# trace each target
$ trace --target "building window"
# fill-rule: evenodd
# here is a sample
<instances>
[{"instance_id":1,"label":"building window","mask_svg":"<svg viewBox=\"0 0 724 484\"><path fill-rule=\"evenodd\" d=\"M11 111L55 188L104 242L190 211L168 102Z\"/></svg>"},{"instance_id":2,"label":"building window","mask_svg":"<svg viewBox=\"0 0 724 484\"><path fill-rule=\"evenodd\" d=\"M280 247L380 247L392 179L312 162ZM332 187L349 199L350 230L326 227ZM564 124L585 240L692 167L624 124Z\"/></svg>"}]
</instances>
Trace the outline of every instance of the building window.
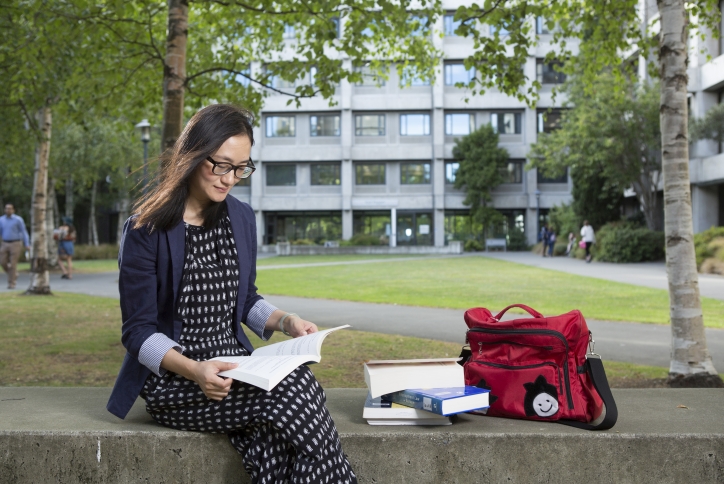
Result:
<instances>
[{"instance_id":1,"label":"building window","mask_svg":"<svg viewBox=\"0 0 724 484\"><path fill-rule=\"evenodd\" d=\"M561 127L562 115L560 110L547 110L538 112L538 133L549 133L555 131Z\"/></svg>"},{"instance_id":2,"label":"building window","mask_svg":"<svg viewBox=\"0 0 724 484\"><path fill-rule=\"evenodd\" d=\"M427 27L428 23L428 18L415 15L412 15L409 20L410 24L414 26L410 36L423 36Z\"/></svg>"},{"instance_id":3,"label":"building window","mask_svg":"<svg viewBox=\"0 0 724 484\"><path fill-rule=\"evenodd\" d=\"M353 235L365 235L377 237L381 245L387 245L389 242L389 236L391 232L391 215L389 211L378 212L372 211L355 211L353 214Z\"/></svg>"},{"instance_id":4,"label":"building window","mask_svg":"<svg viewBox=\"0 0 724 484\"><path fill-rule=\"evenodd\" d=\"M430 86L430 80L421 78L408 67L404 67L402 71L400 79L400 87L407 87Z\"/></svg>"},{"instance_id":5,"label":"building window","mask_svg":"<svg viewBox=\"0 0 724 484\"><path fill-rule=\"evenodd\" d=\"M295 37L295 29L294 25L286 24L284 25L283 38L286 39L294 39Z\"/></svg>"},{"instance_id":6,"label":"building window","mask_svg":"<svg viewBox=\"0 0 724 484\"><path fill-rule=\"evenodd\" d=\"M360 73L362 77L361 81L355 85L362 86L369 86L380 87L385 85L385 80L379 75L377 71L373 69L369 64L365 64L367 65L360 66L356 68L356 71Z\"/></svg>"},{"instance_id":7,"label":"building window","mask_svg":"<svg viewBox=\"0 0 724 484\"><path fill-rule=\"evenodd\" d=\"M400 168L400 181L402 185L430 184L431 175L430 174L430 163L401 163Z\"/></svg>"},{"instance_id":8,"label":"building window","mask_svg":"<svg viewBox=\"0 0 724 484\"><path fill-rule=\"evenodd\" d=\"M385 123L385 114L373 115L355 115L355 136L383 136L386 134Z\"/></svg>"},{"instance_id":9,"label":"building window","mask_svg":"<svg viewBox=\"0 0 724 484\"><path fill-rule=\"evenodd\" d=\"M463 63L449 63L444 66L445 85L452 86L459 84L468 85L475 77L475 68L466 69Z\"/></svg>"},{"instance_id":10,"label":"building window","mask_svg":"<svg viewBox=\"0 0 724 484\"><path fill-rule=\"evenodd\" d=\"M521 134L521 113L491 113L491 124L494 130L500 134Z\"/></svg>"},{"instance_id":11,"label":"building window","mask_svg":"<svg viewBox=\"0 0 724 484\"><path fill-rule=\"evenodd\" d=\"M296 186L296 165L290 164L266 164L266 186Z\"/></svg>"},{"instance_id":12,"label":"building window","mask_svg":"<svg viewBox=\"0 0 724 484\"><path fill-rule=\"evenodd\" d=\"M341 240L342 234L341 212L265 212L265 221L266 229L265 244L273 244L277 242L301 240L321 244L329 240Z\"/></svg>"},{"instance_id":13,"label":"building window","mask_svg":"<svg viewBox=\"0 0 724 484\"><path fill-rule=\"evenodd\" d=\"M500 174L502 178L502 183L514 184L518 184L522 183L523 169L524 161L520 160L509 160L506 166L500 169Z\"/></svg>"},{"instance_id":14,"label":"building window","mask_svg":"<svg viewBox=\"0 0 724 484\"><path fill-rule=\"evenodd\" d=\"M553 30L548 28L545 18L539 16L539 17L536 18L536 33L540 35L548 35L553 33Z\"/></svg>"},{"instance_id":15,"label":"building window","mask_svg":"<svg viewBox=\"0 0 724 484\"><path fill-rule=\"evenodd\" d=\"M471 132L475 130L474 116L470 114L445 114L445 135L462 135L462 136L470 134Z\"/></svg>"},{"instance_id":16,"label":"building window","mask_svg":"<svg viewBox=\"0 0 724 484\"><path fill-rule=\"evenodd\" d=\"M547 62L543 59L540 58L536 59L537 80L542 84L563 84L566 80L566 74L560 71L563 65L562 63L557 61Z\"/></svg>"},{"instance_id":17,"label":"building window","mask_svg":"<svg viewBox=\"0 0 724 484\"><path fill-rule=\"evenodd\" d=\"M385 172L386 165L383 163L355 163L355 181L356 185L384 185L386 182L386 176Z\"/></svg>"},{"instance_id":18,"label":"building window","mask_svg":"<svg viewBox=\"0 0 724 484\"><path fill-rule=\"evenodd\" d=\"M340 163L319 163L317 164L311 164L310 170L311 172L311 185L340 185Z\"/></svg>"},{"instance_id":19,"label":"building window","mask_svg":"<svg viewBox=\"0 0 724 484\"><path fill-rule=\"evenodd\" d=\"M567 170L561 175L556 177L552 177L546 176L542 173L541 169L537 169L537 184L564 184L568 182L568 177Z\"/></svg>"},{"instance_id":20,"label":"building window","mask_svg":"<svg viewBox=\"0 0 724 484\"><path fill-rule=\"evenodd\" d=\"M509 31L506 27L502 26L500 26L490 25L490 35L492 36L496 34L496 31L500 37L509 35Z\"/></svg>"},{"instance_id":21,"label":"building window","mask_svg":"<svg viewBox=\"0 0 724 484\"><path fill-rule=\"evenodd\" d=\"M460 166L459 162L445 162L445 182L448 184L454 184L456 180L456 175L458 170Z\"/></svg>"},{"instance_id":22,"label":"building window","mask_svg":"<svg viewBox=\"0 0 724 484\"><path fill-rule=\"evenodd\" d=\"M461 20L455 21L455 13L450 13L445 15L443 19L444 31L444 36L448 37L451 36L456 36L455 32L461 24Z\"/></svg>"},{"instance_id":23,"label":"building window","mask_svg":"<svg viewBox=\"0 0 724 484\"><path fill-rule=\"evenodd\" d=\"M340 136L340 115L312 115L310 118L310 134L312 137L323 136Z\"/></svg>"},{"instance_id":24,"label":"building window","mask_svg":"<svg viewBox=\"0 0 724 484\"><path fill-rule=\"evenodd\" d=\"M400 117L400 136L422 136L430 134L430 114L402 114Z\"/></svg>"},{"instance_id":25,"label":"building window","mask_svg":"<svg viewBox=\"0 0 724 484\"><path fill-rule=\"evenodd\" d=\"M295 116L268 116L266 119L266 137L295 137Z\"/></svg>"},{"instance_id":26,"label":"building window","mask_svg":"<svg viewBox=\"0 0 724 484\"><path fill-rule=\"evenodd\" d=\"M239 84L245 87L249 87L250 83L250 70L249 65L239 71L239 73L235 75L234 80Z\"/></svg>"}]
</instances>

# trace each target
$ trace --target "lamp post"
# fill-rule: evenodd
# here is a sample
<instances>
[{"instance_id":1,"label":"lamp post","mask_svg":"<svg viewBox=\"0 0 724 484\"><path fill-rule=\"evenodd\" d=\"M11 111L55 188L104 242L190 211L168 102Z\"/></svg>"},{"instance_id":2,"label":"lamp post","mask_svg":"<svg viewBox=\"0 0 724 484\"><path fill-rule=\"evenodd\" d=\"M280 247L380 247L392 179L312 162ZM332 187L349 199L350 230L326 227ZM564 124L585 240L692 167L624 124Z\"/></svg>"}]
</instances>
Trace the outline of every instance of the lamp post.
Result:
<instances>
[{"instance_id":1,"label":"lamp post","mask_svg":"<svg viewBox=\"0 0 724 484\"><path fill-rule=\"evenodd\" d=\"M538 237L540 233L540 197L541 193L539 189L536 189L535 193L536 199L536 212L537 224L536 222L537 233L536 237Z\"/></svg>"},{"instance_id":2,"label":"lamp post","mask_svg":"<svg viewBox=\"0 0 724 484\"><path fill-rule=\"evenodd\" d=\"M141 141L143 142L144 150L143 180L143 193L145 194L147 190L148 181L147 177L148 167L147 169L148 157L148 144L150 140L150 128L151 126L147 119L143 119L143 120L134 126L141 130Z\"/></svg>"}]
</instances>

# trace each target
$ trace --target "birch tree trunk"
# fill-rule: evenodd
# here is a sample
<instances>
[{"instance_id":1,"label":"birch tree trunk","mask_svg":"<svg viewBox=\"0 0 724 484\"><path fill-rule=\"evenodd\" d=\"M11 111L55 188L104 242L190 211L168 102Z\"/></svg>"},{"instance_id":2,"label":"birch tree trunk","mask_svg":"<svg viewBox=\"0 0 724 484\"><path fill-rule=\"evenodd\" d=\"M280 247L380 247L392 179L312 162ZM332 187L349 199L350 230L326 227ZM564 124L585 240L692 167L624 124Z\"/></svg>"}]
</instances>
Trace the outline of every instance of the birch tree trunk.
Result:
<instances>
[{"instance_id":1,"label":"birch tree trunk","mask_svg":"<svg viewBox=\"0 0 724 484\"><path fill-rule=\"evenodd\" d=\"M162 152L172 147L181 132L183 127L184 97L186 74L186 52L188 29L188 0L168 0L168 18L166 52L163 85L163 103Z\"/></svg>"},{"instance_id":2,"label":"birch tree trunk","mask_svg":"<svg viewBox=\"0 0 724 484\"><path fill-rule=\"evenodd\" d=\"M58 216L57 211L57 203L54 180L50 180L48 183L47 210L46 215L46 236L48 251L48 266L53 268L58 266L58 249L57 242L53 238L53 234L54 228L58 226L57 221Z\"/></svg>"},{"instance_id":3,"label":"birch tree trunk","mask_svg":"<svg viewBox=\"0 0 724 484\"><path fill-rule=\"evenodd\" d=\"M706 343L695 258L689 173L687 92L688 38L688 19L684 0L658 0L661 30L660 35L660 68L661 80L660 111L662 142L662 161L664 192L666 250L666 260L670 301L670 314L672 330L672 356L668 381L671 387L724 387L724 384L714 368Z\"/></svg>"},{"instance_id":4,"label":"birch tree trunk","mask_svg":"<svg viewBox=\"0 0 724 484\"><path fill-rule=\"evenodd\" d=\"M40 110L39 117L41 132L41 138L36 149L36 155L32 213L33 217L32 226L32 236L31 283L25 294L51 294L48 266L48 249L46 237L46 222L48 179L48 165L52 124L51 107L47 105Z\"/></svg>"},{"instance_id":5,"label":"birch tree trunk","mask_svg":"<svg viewBox=\"0 0 724 484\"><path fill-rule=\"evenodd\" d=\"M97 184L97 180L94 180L92 186L91 190L90 209L89 222L90 244L94 246L99 246L98 237L98 233L96 219L96 206Z\"/></svg>"},{"instance_id":6,"label":"birch tree trunk","mask_svg":"<svg viewBox=\"0 0 724 484\"><path fill-rule=\"evenodd\" d=\"M118 208L119 212L118 217L116 244L120 244L123 234L123 228L126 221L130 215L129 212L130 200L127 194L128 193L124 193L122 199L118 203Z\"/></svg>"}]
</instances>

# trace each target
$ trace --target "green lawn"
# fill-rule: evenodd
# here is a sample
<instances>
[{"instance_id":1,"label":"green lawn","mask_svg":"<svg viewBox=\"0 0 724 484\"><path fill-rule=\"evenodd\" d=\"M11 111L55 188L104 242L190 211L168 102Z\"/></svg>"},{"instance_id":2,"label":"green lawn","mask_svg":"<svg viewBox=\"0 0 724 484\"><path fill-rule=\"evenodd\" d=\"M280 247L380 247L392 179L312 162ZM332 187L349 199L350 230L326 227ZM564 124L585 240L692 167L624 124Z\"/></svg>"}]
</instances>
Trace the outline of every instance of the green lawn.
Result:
<instances>
[{"instance_id":1,"label":"green lawn","mask_svg":"<svg viewBox=\"0 0 724 484\"><path fill-rule=\"evenodd\" d=\"M15 293L0 294L0 335L0 386L108 386L113 384L125 353L120 341L120 312L117 300L106 298L65 293L56 293L52 296L22 296ZM370 359L383 359L458 356L461 345L423 339L348 330L343 330L328 336L323 346L321 363L310 366L324 387L342 387L365 388L362 363ZM607 375L612 386L660 386L667 373L666 369L610 362L606 362ZM256 347L266 343L251 335L252 343ZM276 332L270 342L280 341L286 338Z\"/></svg>"},{"instance_id":2,"label":"green lawn","mask_svg":"<svg viewBox=\"0 0 724 484\"><path fill-rule=\"evenodd\" d=\"M373 255L362 254L358 255L321 255L299 256L290 256L262 258L257 260L257 266L295 265L317 263L321 263L358 261L377 260L381 262L388 261L392 259L422 258L435 256L400 254L402 255Z\"/></svg>"},{"instance_id":3,"label":"green lawn","mask_svg":"<svg viewBox=\"0 0 724 484\"><path fill-rule=\"evenodd\" d=\"M257 271L257 285L261 293L305 297L460 309L481 306L497 311L512 303L524 303L548 315L560 314L578 308L590 319L669 324L669 301L667 291L579 276L481 257L460 258L447 258L411 259L407 261L388 261L384 263L312 267L294 267ZM706 327L724 327L724 301L702 298Z\"/></svg>"}]
</instances>

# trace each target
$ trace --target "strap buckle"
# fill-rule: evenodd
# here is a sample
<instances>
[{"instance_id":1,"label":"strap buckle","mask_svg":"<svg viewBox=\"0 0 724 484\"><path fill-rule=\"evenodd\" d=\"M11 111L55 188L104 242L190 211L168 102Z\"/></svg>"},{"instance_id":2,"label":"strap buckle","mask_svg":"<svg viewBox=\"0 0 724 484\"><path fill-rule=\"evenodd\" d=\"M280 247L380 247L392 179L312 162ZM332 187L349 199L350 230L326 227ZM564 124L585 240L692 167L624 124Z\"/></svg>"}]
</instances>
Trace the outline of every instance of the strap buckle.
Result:
<instances>
[{"instance_id":1,"label":"strap buckle","mask_svg":"<svg viewBox=\"0 0 724 484\"><path fill-rule=\"evenodd\" d=\"M595 341L593 338L592 333L589 329L588 353L584 356L588 359L590 357L595 357L599 359L602 359L600 355L594 352L595 345Z\"/></svg>"}]
</instances>

